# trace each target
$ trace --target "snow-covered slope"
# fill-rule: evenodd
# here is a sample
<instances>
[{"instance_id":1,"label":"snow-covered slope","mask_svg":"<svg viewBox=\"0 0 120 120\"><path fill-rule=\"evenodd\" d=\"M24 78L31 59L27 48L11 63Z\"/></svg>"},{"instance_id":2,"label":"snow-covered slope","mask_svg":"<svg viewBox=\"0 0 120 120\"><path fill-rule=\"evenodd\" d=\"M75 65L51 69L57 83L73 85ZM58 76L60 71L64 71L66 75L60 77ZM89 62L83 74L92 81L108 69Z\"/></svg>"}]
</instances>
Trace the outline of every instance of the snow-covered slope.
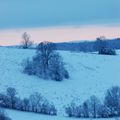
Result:
<instances>
[{"instance_id":1,"label":"snow-covered slope","mask_svg":"<svg viewBox=\"0 0 120 120\"><path fill-rule=\"evenodd\" d=\"M41 93L50 101L54 103L58 110L58 115L62 115L64 112L63 106L67 105L70 101L74 99L79 100L76 98L80 98L80 102L88 98L92 95L97 95L101 100L104 96L104 91L105 93L106 89L114 85L120 85L120 55L114 56L107 56L99 55L92 53L77 53L65 51L59 51L62 56L66 64L66 67L70 74L70 79L62 81L63 82L58 82L50 80L44 80L39 78L35 76L31 76L22 73L22 64L21 66L22 61L28 57L32 57L35 53L35 51L33 50L25 50L21 49L9 48L1 47L0 50L0 92L5 92L6 88L9 87L15 87L21 97L26 97L35 92L37 92Z\"/></svg>"},{"instance_id":2,"label":"snow-covered slope","mask_svg":"<svg viewBox=\"0 0 120 120\"><path fill-rule=\"evenodd\" d=\"M80 120L77 118L71 118L65 117L51 116L41 115L33 113L23 112L11 110L6 110L7 114L8 116L9 114L9 117L13 120ZM95 119L98 120L115 120L114 118L104 119L106 118L102 119ZM81 119L84 120L91 120L89 118L87 119ZM117 120L117 117L116 119Z\"/></svg>"},{"instance_id":3,"label":"snow-covered slope","mask_svg":"<svg viewBox=\"0 0 120 120\"><path fill-rule=\"evenodd\" d=\"M79 120L76 118L71 118L60 116L56 116L42 115L33 113L23 112L11 110L6 110L8 116L13 120Z\"/></svg>"}]
</instances>

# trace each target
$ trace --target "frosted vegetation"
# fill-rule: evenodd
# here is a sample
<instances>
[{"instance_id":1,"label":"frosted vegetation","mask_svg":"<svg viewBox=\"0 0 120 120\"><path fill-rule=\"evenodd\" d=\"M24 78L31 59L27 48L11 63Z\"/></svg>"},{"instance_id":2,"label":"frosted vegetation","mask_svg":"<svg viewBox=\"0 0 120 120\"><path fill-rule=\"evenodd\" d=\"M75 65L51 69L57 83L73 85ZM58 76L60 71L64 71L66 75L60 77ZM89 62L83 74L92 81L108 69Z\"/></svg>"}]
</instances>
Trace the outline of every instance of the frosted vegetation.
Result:
<instances>
[{"instance_id":1,"label":"frosted vegetation","mask_svg":"<svg viewBox=\"0 0 120 120\"><path fill-rule=\"evenodd\" d=\"M94 45L95 48L94 49L98 51L99 54L108 55L116 55L116 51L110 47L106 40L107 39L103 36L98 38L97 39Z\"/></svg>"},{"instance_id":2,"label":"frosted vegetation","mask_svg":"<svg viewBox=\"0 0 120 120\"><path fill-rule=\"evenodd\" d=\"M120 87L116 86L107 90L105 94L105 97L102 102L101 100L94 95L93 94L90 98L86 100L81 104L79 102L71 101L71 103L65 106L64 110L67 116L71 117L84 118L102 118L119 117L120 115ZM35 93L31 95L30 96L29 98L25 98L21 99L18 95L17 91L13 88L9 87L8 89L7 87L6 93L2 94L0 94L0 106L4 108L14 109L17 110L21 111L32 112L41 114L52 115L57 115L57 110L54 104L49 102L45 97L40 94L42 93ZM1 112L1 114L3 114L5 116L4 112Z\"/></svg>"},{"instance_id":3,"label":"frosted vegetation","mask_svg":"<svg viewBox=\"0 0 120 120\"><path fill-rule=\"evenodd\" d=\"M37 47L36 56L33 57L32 60L27 59L23 64L24 68L24 73L26 73L30 75L35 75L41 78L48 79L52 79L58 81L62 81L64 78L67 79L69 78L69 74L67 70L65 69L64 64L64 63L61 56L60 56L58 52L55 51L55 44L45 41L46 42L41 42Z\"/></svg>"}]
</instances>

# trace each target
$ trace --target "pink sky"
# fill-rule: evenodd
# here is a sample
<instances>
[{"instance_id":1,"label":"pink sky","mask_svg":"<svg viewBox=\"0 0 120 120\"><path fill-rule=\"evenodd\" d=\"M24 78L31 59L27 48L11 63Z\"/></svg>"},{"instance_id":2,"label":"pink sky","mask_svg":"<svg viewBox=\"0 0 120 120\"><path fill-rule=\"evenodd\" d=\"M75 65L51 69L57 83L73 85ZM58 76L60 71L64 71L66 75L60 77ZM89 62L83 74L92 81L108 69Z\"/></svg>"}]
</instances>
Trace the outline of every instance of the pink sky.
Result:
<instances>
[{"instance_id":1,"label":"pink sky","mask_svg":"<svg viewBox=\"0 0 120 120\"><path fill-rule=\"evenodd\" d=\"M24 32L26 32L31 36L31 40L32 40L36 43L46 40L46 41L59 42L67 41L88 40L95 40L96 38L97 37L102 36L106 36L106 38L115 38L120 37L120 26L112 25L111 26L107 25L101 26L103 25L89 25L87 26L70 26L56 27L38 28L34 28L14 29L4 30L0 30L0 45L12 45L19 44L22 39L22 37L21 37Z\"/></svg>"}]
</instances>

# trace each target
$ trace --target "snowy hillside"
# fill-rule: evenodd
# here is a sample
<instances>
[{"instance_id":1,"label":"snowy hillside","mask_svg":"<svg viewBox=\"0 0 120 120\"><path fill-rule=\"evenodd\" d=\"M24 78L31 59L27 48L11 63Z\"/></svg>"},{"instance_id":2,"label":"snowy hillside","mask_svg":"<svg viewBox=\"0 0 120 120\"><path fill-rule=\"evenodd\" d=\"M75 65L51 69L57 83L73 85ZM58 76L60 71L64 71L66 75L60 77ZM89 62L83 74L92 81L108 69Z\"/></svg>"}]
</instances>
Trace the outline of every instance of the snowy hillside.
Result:
<instances>
[{"instance_id":1,"label":"snowy hillside","mask_svg":"<svg viewBox=\"0 0 120 120\"><path fill-rule=\"evenodd\" d=\"M22 61L28 57L32 57L35 53L35 51L33 50L25 50L21 49L9 48L1 47L0 50L0 92L5 92L6 88L9 87L15 87L21 97L27 97L31 94L35 92L38 92L43 94L49 101L53 102L58 110L58 115L60 116L64 114L64 106L71 102L71 100L75 99L80 98L80 102L87 99L92 95L98 96L101 100L104 96L104 92L110 87L114 85L120 85L120 55L114 56L109 56L99 55L92 53L77 53L65 51L60 51L61 56L62 55L63 59L66 64L66 67L70 74L70 79L66 80L61 81L63 82L58 82L50 80L44 80L39 78L35 76L31 76L22 73Z\"/></svg>"},{"instance_id":2,"label":"snowy hillside","mask_svg":"<svg viewBox=\"0 0 120 120\"><path fill-rule=\"evenodd\" d=\"M10 110L6 110L8 115L9 115L12 120L79 120L76 118L71 118L71 119L66 117L62 117L52 116L41 115L33 113L23 112L16 111Z\"/></svg>"},{"instance_id":3,"label":"snowy hillside","mask_svg":"<svg viewBox=\"0 0 120 120\"><path fill-rule=\"evenodd\" d=\"M12 110L6 110L8 114L11 118L13 120L80 120L77 118L71 118L63 117L49 116L36 114L32 113L30 113L24 112L26 113ZM114 118L110 118L109 120L114 120ZM106 120L108 119L103 118L105 119L102 119L102 120ZM81 119L84 120L90 120L88 119ZM101 120L100 118L95 120Z\"/></svg>"}]
</instances>

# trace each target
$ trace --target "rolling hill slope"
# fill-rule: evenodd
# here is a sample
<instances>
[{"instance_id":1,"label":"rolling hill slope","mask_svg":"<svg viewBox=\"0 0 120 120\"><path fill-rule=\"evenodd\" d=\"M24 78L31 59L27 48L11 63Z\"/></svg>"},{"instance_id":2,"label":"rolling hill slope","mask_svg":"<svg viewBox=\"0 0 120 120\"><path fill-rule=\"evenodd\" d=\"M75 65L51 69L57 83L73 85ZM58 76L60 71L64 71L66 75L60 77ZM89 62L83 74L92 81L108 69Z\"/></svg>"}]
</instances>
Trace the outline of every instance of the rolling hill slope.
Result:
<instances>
[{"instance_id":1,"label":"rolling hill slope","mask_svg":"<svg viewBox=\"0 0 120 120\"><path fill-rule=\"evenodd\" d=\"M106 89L114 85L120 85L120 55L114 56L107 56L99 55L92 53L77 53L65 51L59 51L63 59L66 64L66 67L69 72L70 76L70 79L62 81L63 82L58 82L50 80L44 80L39 78L35 76L30 76L26 74L22 73L22 61L28 57L32 57L35 53L35 51L33 50L25 50L21 49L11 48L0 47L0 92L5 92L6 88L9 87L15 87L21 97L27 97L31 94L35 92L43 93L41 94L46 97L49 101L53 102L58 110L58 115L63 115L64 113L64 109L63 107L73 100L74 100L81 102L84 100L88 99L91 95L95 95L99 97L101 99L103 99ZM79 100L78 98L80 98L80 101Z\"/></svg>"}]
</instances>

